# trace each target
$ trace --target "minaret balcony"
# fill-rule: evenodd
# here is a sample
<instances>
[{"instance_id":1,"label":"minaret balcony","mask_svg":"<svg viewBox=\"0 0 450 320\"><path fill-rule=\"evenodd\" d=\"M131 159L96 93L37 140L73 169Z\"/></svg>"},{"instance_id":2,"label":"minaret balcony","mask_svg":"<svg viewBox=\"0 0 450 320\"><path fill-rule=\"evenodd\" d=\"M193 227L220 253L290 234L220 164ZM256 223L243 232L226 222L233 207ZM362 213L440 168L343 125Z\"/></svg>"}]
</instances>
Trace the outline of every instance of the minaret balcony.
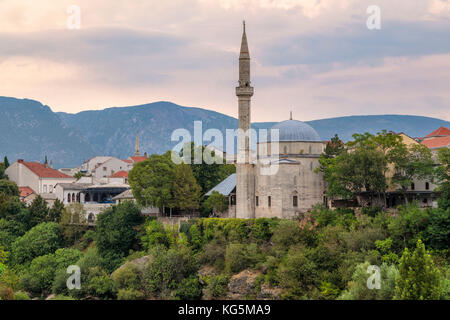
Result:
<instances>
[{"instance_id":1,"label":"minaret balcony","mask_svg":"<svg viewBox=\"0 0 450 320\"><path fill-rule=\"evenodd\" d=\"M252 96L254 93L254 88L249 86L245 87L236 87L236 95L239 96Z\"/></svg>"}]
</instances>

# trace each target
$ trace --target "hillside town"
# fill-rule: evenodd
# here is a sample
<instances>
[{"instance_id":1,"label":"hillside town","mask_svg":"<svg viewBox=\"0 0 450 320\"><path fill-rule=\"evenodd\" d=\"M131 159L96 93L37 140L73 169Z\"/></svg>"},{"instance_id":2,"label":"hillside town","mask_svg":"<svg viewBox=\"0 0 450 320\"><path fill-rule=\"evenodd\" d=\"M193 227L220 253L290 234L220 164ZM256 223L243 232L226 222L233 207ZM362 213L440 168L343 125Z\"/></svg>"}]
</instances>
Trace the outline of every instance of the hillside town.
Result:
<instances>
[{"instance_id":1,"label":"hillside town","mask_svg":"<svg viewBox=\"0 0 450 320\"><path fill-rule=\"evenodd\" d=\"M136 136L135 153L124 160L111 156L96 156L87 160L78 167L54 169L51 162L30 162L20 159L10 165L5 172L11 181L15 182L18 186L20 191L20 200L28 206L39 195L45 200L50 208L57 198L65 205L72 203L80 203L85 207L88 223L94 223L98 214L113 204L117 204L125 200L134 200L128 180L128 173L135 164L147 160L147 154L141 155L139 148L139 137ZM267 217L275 216L282 217L288 212L301 213L311 209L315 204L322 203L330 207L342 206L343 201L335 200L328 200L326 196L326 183L320 175L313 172L312 168L318 166L317 160L329 141L320 141L317 145L318 150L315 154L316 162L310 167L311 177L303 188L307 193L314 186L319 185L318 195L304 205L301 200L307 197L303 194L297 193L287 200L284 206L274 204L279 200L271 194L273 204L266 203ZM441 148L450 148L450 129L442 127L435 130L424 137L417 137L413 138L403 133L391 133L400 135L403 142L408 145L414 144L423 145L430 149L436 161L436 152ZM434 191L437 186L432 181L416 179L407 190L409 202L417 200L421 207L436 207L437 195ZM207 192L204 196L210 196L214 190L225 196L229 204L226 212L221 213L220 217L236 217L236 174L232 174L222 182ZM300 154L295 155L285 149L280 155L281 160L289 164L287 174L291 176L292 184L283 187L287 189L278 195L281 199L283 194L290 194L298 189L298 183L292 169L292 163ZM402 202L402 192L394 186L390 186L387 195L389 199L388 207L394 207ZM143 213L158 216L159 212L158 208L143 208ZM262 196L258 196L258 207L264 207ZM214 152L221 152L217 148Z\"/></svg>"}]
</instances>

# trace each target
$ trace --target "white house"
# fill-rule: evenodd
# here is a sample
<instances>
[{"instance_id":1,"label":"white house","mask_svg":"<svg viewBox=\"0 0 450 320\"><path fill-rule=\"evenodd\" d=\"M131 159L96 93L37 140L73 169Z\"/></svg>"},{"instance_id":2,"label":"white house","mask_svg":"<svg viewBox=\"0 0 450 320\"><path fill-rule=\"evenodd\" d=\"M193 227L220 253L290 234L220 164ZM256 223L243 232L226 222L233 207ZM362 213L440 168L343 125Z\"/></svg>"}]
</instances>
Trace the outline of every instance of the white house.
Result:
<instances>
[{"instance_id":1,"label":"white house","mask_svg":"<svg viewBox=\"0 0 450 320\"><path fill-rule=\"evenodd\" d=\"M19 187L28 187L36 194L38 194L44 197L44 199L54 200L54 196L55 186L59 183L70 183L75 181L75 178L65 174L59 171L37 162L27 162L21 159L17 160L6 169L6 173L10 180L14 181Z\"/></svg>"}]
</instances>

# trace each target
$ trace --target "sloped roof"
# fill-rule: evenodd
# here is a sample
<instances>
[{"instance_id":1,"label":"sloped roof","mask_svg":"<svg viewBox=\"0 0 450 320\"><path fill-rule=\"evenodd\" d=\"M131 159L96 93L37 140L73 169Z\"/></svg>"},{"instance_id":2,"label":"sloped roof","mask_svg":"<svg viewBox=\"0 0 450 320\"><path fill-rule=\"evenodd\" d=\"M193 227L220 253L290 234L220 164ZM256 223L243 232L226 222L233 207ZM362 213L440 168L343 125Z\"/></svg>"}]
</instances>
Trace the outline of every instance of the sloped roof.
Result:
<instances>
[{"instance_id":1,"label":"sloped roof","mask_svg":"<svg viewBox=\"0 0 450 320\"><path fill-rule=\"evenodd\" d=\"M427 135L426 136L426 137L439 136L450 136L450 129L447 128L442 126L442 127L439 128Z\"/></svg>"},{"instance_id":2,"label":"sloped roof","mask_svg":"<svg viewBox=\"0 0 450 320\"><path fill-rule=\"evenodd\" d=\"M237 174L233 173L205 194L206 196L210 196L214 190L225 196L229 196L236 186L236 175Z\"/></svg>"},{"instance_id":3,"label":"sloped roof","mask_svg":"<svg viewBox=\"0 0 450 320\"><path fill-rule=\"evenodd\" d=\"M147 160L147 157L145 156L132 156L128 158L130 159L134 162L132 163L135 163L141 162Z\"/></svg>"},{"instance_id":4,"label":"sloped roof","mask_svg":"<svg viewBox=\"0 0 450 320\"><path fill-rule=\"evenodd\" d=\"M24 197L23 198L28 196L29 195L34 193L34 192L30 187L26 186L24 187L18 187L18 188L20 192L20 197Z\"/></svg>"},{"instance_id":5,"label":"sloped roof","mask_svg":"<svg viewBox=\"0 0 450 320\"><path fill-rule=\"evenodd\" d=\"M73 177L65 174L59 171L52 168L50 168L40 163L36 162L30 162L20 161L19 159L19 163L20 163L27 167L27 168L38 176L42 178L68 178L73 179Z\"/></svg>"},{"instance_id":6,"label":"sloped roof","mask_svg":"<svg viewBox=\"0 0 450 320\"><path fill-rule=\"evenodd\" d=\"M112 178L124 177L128 177L128 172L127 172L123 170L121 171L119 171L110 176Z\"/></svg>"},{"instance_id":7,"label":"sloped roof","mask_svg":"<svg viewBox=\"0 0 450 320\"><path fill-rule=\"evenodd\" d=\"M112 198L112 200L127 199L134 199L132 192L132 191L133 190L129 189Z\"/></svg>"},{"instance_id":8,"label":"sloped roof","mask_svg":"<svg viewBox=\"0 0 450 320\"><path fill-rule=\"evenodd\" d=\"M429 139L424 140L420 143L431 149L435 149L438 148L449 147L450 143L450 136L445 136L443 137L436 137Z\"/></svg>"}]
</instances>

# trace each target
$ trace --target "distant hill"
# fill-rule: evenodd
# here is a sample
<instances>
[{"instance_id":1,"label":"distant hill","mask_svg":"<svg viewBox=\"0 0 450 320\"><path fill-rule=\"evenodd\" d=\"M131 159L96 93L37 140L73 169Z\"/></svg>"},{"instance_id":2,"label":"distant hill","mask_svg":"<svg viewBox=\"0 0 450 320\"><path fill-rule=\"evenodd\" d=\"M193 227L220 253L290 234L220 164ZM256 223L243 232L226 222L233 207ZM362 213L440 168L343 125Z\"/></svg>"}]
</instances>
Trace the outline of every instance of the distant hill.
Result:
<instances>
[{"instance_id":1,"label":"distant hill","mask_svg":"<svg viewBox=\"0 0 450 320\"><path fill-rule=\"evenodd\" d=\"M203 129L216 128L225 133L225 128L237 128L237 119L217 112L193 107L184 107L168 102L158 102L136 106L107 108L103 110L85 111L75 114L51 112L50 108L34 100L0 97L0 156L7 155L11 162L19 158L36 161L42 161L46 155L53 160L56 167L75 166L94 155L109 155L125 158L134 152L135 135L139 133L141 152L154 153L162 153L172 148L177 142L170 142L172 132L179 128L186 128L193 134L193 121L202 121ZM356 132L361 133L368 132L375 133L384 129L405 133L412 137L423 136L441 126L450 126L448 121L428 117L401 115L376 115L372 116L353 116L316 120L307 122L316 129L323 140L328 140L336 133L345 141L351 139L351 135ZM274 122L259 122L251 125L256 128L270 128Z\"/></svg>"},{"instance_id":2,"label":"distant hill","mask_svg":"<svg viewBox=\"0 0 450 320\"><path fill-rule=\"evenodd\" d=\"M81 160L95 153L88 140L74 128L67 126L56 113L52 112L48 106L44 106L39 102L27 99L19 99L4 97L0 97L0 155L2 160L4 155L7 155L11 163L20 158L30 161L43 161L46 154L49 160L52 159L55 167L68 166L77 165Z\"/></svg>"}]
</instances>

